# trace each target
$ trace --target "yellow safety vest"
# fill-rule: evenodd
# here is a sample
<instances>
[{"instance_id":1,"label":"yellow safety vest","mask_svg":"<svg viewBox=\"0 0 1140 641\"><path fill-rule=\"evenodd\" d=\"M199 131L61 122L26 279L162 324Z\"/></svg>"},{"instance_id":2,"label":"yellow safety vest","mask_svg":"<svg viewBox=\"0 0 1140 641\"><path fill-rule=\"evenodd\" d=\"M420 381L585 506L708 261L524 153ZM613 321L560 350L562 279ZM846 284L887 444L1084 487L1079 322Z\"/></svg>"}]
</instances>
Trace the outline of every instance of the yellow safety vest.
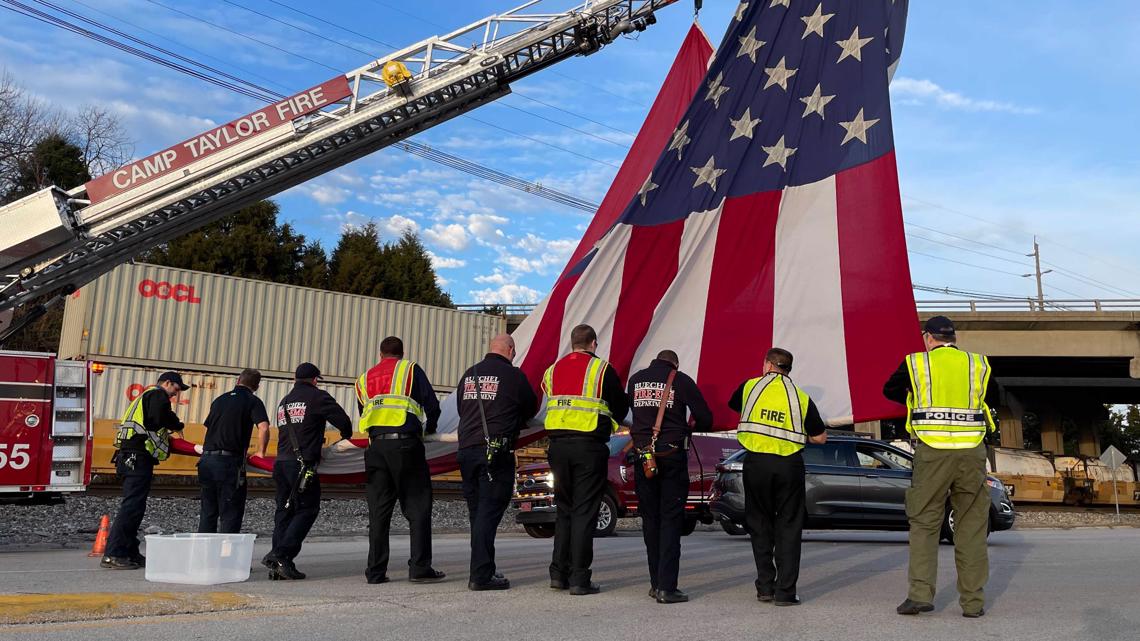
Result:
<instances>
[{"instance_id":1,"label":"yellow safety vest","mask_svg":"<svg viewBox=\"0 0 1140 641\"><path fill-rule=\"evenodd\" d=\"M395 364L389 388L382 393L371 395L368 389L368 371L358 379L356 386L357 398L363 408L358 423L358 430L366 435L371 427L398 427L405 424L407 414L412 414L420 421L421 429L426 429L426 414L421 405L406 394L411 388L412 378L414 374L415 362L402 359Z\"/></svg>"},{"instance_id":2,"label":"yellow safety vest","mask_svg":"<svg viewBox=\"0 0 1140 641\"><path fill-rule=\"evenodd\" d=\"M618 428L618 424L613 418L606 402L601 399L600 392L601 384L606 370L609 366L608 362L593 356L586 367L580 395L556 395L552 394L554 365L547 369L544 375L542 388L548 397L544 425L546 430L565 430L583 432L591 432L598 429L598 417L603 416L610 420L614 433Z\"/></svg>"},{"instance_id":3,"label":"yellow safety vest","mask_svg":"<svg viewBox=\"0 0 1140 641\"><path fill-rule=\"evenodd\" d=\"M807 438L803 423L810 401L809 396L801 390L788 378L776 373L770 373L765 376L748 380L743 389L743 398L740 421L738 425L738 440L748 451L786 456L799 452L806 444Z\"/></svg>"},{"instance_id":4,"label":"yellow safety vest","mask_svg":"<svg viewBox=\"0 0 1140 641\"><path fill-rule=\"evenodd\" d=\"M983 355L962 351L952 347L943 347L931 351L911 354L905 359L912 389L907 398L908 410L907 431L935 449L967 449L977 447L983 440L987 430L992 431L996 429L991 413L985 402L985 395L991 371L987 358Z\"/></svg>"},{"instance_id":5,"label":"yellow safety vest","mask_svg":"<svg viewBox=\"0 0 1140 641\"><path fill-rule=\"evenodd\" d=\"M146 435L145 450L159 462L166 460L170 453L170 431L164 428L154 432L146 430L144 426L144 418L143 397L152 390L161 389L157 386L150 386L132 401L125 413L113 444L116 449L120 449L123 443L140 434Z\"/></svg>"}]
</instances>

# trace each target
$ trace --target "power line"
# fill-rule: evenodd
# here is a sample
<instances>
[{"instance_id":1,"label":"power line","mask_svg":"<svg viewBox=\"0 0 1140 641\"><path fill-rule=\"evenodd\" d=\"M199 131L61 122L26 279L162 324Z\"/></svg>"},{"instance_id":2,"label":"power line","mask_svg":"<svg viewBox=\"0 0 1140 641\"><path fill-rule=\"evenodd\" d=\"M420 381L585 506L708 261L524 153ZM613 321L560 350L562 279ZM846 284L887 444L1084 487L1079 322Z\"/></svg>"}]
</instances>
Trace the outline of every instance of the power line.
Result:
<instances>
[{"instance_id":1,"label":"power line","mask_svg":"<svg viewBox=\"0 0 1140 641\"><path fill-rule=\"evenodd\" d=\"M278 0L267 0L270 2L277 5L295 12L301 15L328 25L386 47L396 50L397 46L374 38L367 35L329 21L320 17L297 8Z\"/></svg>"},{"instance_id":2,"label":"power line","mask_svg":"<svg viewBox=\"0 0 1140 641\"><path fill-rule=\"evenodd\" d=\"M623 130L609 125L576 112L571 111L533 97L519 91L513 90L511 95L520 97L548 108L556 110L592 123L611 130L617 133L633 137L637 137L635 133Z\"/></svg>"},{"instance_id":3,"label":"power line","mask_svg":"<svg viewBox=\"0 0 1140 641\"><path fill-rule=\"evenodd\" d=\"M947 258L914 250L908 250L908 253L957 264L987 271L989 272L1019 277L1021 277L1021 274L1006 271L983 266Z\"/></svg>"},{"instance_id":4,"label":"power line","mask_svg":"<svg viewBox=\"0 0 1140 641\"><path fill-rule=\"evenodd\" d=\"M618 165L584 154L541 140L483 120L465 113L464 117L484 125L531 141L540 144L565 152L596 163L609 166L617 169L621 169Z\"/></svg>"},{"instance_id":5,"label":"power line","mask_svg":"<svg viewBox=\"0 0 1140 641\"><path fill-rule=\"evenodd\" d=\"M1022 252L997 245L988 243L971 238L955 234L909 221L904 221L904 223L909 226L943 235L970 243L1004 251L1015 255L1022 256Z\"/></svg>"},{"instance_id":6,"label":"power line","mask_svg":"<svg viewBox=\"0 0 1140 641\"><path fill-rule=\"evenodd\" d=\"M346 49L364 54L370 58L377 58L376 53L345 44L316 32L298 26L276 17L251 8L230 0L222 0L227 4L244 10L267 19L321 39Z\"/></svg>"},{"instance_id":7,"label":"power line","mask_svg":"<svg viewBox=\"0 0 1140 641\"><path fill-rule=\"evenodd\" d=\"M1024 262L1011 259L968 248L954 245L954 249L978 255L996 260L1002 261L1015 264L1023 267L1027 266ZM939 241L912 232L905 235L925 241L931 243L940 245Z\"/></svg>"},{"instance_id":8,"label":"power line","mask_svg":"<svg viewBox=\"0 0 1140 641\"><path fill-rule=\"evenodd\" d=\"M628 150L629 146L604 137L549 118L504 102L494 102L493 104L529 115L565 128L626 150Z\"/></svg>"}]
</instances>

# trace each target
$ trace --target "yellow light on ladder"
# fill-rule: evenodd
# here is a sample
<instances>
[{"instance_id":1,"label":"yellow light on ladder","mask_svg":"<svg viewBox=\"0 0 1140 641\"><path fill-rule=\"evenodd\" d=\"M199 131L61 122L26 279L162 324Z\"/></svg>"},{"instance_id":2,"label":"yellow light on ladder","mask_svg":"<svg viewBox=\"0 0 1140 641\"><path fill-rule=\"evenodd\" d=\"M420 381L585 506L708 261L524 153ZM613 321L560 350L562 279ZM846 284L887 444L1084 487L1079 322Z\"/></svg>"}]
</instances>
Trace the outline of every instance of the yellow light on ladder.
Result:
<instances>
[{"instance_id":1,"label":"yellow light on ladder","mask_svg":"<svg viewBox=\"0 0 1140 641\"><path fill-rule=\"evenodd\" d=\"M407 81L413 77L411 73L404 64L396 60L391 60L384 65L381 72L381 76L385 83L390 87L394 87Z\"/></svg>"}]
</instances>

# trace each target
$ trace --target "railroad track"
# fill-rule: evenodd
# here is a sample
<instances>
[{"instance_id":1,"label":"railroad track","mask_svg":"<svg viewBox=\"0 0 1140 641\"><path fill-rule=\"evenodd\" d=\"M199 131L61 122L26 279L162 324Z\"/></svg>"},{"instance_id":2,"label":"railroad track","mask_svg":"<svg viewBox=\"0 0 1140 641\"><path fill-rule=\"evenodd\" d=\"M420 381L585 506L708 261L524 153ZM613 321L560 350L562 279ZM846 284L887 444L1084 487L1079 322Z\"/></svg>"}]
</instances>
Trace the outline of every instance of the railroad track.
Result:
<instances>
[{"instance_id":1,"label":"railroad track","mask_svg":"<svg viewBox=\"0 0 1140 641\"><path fill-rule=\"evenodd\" d=\"M200 488L196 485L154 485L150 492L151 496L162 497L195 498L199 496ZM321 489L322 498L343 499L365 499L365 490L363 485L346 486L342 485L323 485ZM433 483L433 496L438 499L455 499L463 496L458 483ZM86 494L92 496L119 496L122 487L113 483L98 483L87 486ZM248 497L275 497L275 486L270 483L252 483L248 489Z\"/></svg>"}]
</instances>

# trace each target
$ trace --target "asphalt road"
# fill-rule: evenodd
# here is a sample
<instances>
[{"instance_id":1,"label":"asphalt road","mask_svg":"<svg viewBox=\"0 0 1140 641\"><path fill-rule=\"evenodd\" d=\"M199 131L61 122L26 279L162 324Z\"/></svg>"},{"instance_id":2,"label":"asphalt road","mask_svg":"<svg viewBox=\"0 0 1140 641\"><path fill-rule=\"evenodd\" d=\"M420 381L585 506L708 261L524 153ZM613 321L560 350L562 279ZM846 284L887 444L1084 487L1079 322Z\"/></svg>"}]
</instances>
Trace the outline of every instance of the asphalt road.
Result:
<instances>
[{"instance_id":1,"label":"asphalt road","mask_svg":"<svg viewBox=\"0 0 1140 641\"><path fill-rule=\"evenodd\" d=\"M808 533L799 592L806 602L799 608L776 608L754 600L754 568L747 538L702 531L684 540L682 585L694 598L688 604L660 605L650 601L642 542L634 532L595 542L595 579L603 585L603 594L577 598L548 589L546 567L552 542L511 535L499 538L499 566L515 586L506 592L477 593L466 590L467 537L458 534L435 537L436 566L450 574L444 583L426 586L399 581L377 586L365 585L361 571L368 544L361 539L327 539L308 542L297 564L311 578L298 582L271 582L257 569L248 583L202 587L146 583L143 573L99 570L96 561L76 551L0 551L0 590L7 593L142 592L212 592L228 590L252 596L260 606L242 611L0 627L0 638L91 640L96 639L271 639L275 641L342 639L521 640L594 639L633 640L762 639L826 641L955 640L996 639L1007 641L1135 640L1140 633L1140 529L1027 530L997 533L991 537L991 576L987 591L987 615L978 621L961 618L954 583L952 548L943 545L936 613L900 618L893 609L905 597L906 547L904 533ZM394 559L407 553L407 536L394 537Z\"/></svg>"}]
</instances>

